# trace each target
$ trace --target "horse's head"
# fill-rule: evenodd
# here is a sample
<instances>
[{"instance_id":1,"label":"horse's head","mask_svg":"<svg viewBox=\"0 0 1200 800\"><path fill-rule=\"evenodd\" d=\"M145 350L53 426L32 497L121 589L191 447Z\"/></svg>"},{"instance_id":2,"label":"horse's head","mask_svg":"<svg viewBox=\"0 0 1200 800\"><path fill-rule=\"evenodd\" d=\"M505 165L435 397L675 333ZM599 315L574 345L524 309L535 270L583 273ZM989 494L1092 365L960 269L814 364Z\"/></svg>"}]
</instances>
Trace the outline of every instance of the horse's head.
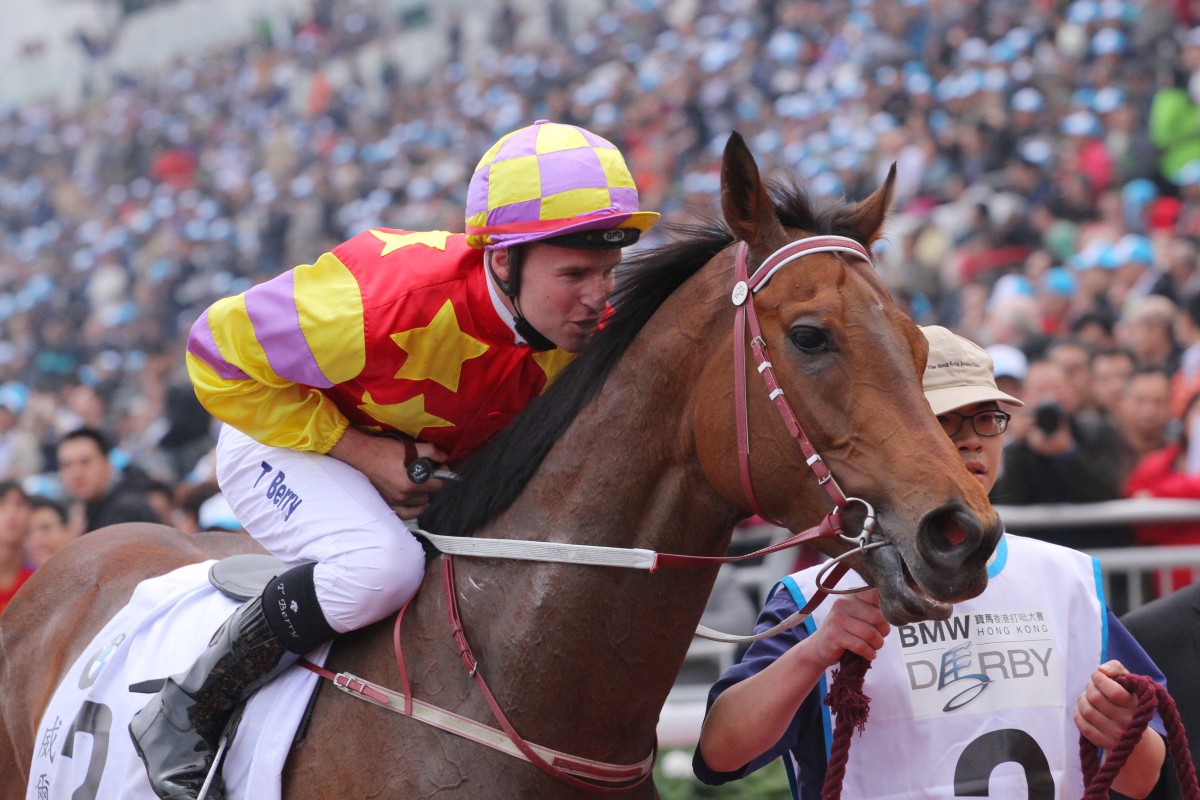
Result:
<instances>
[{"instance_id":1,"label":"horse's head","mask_svg":"<svg viewBox=\"0 0 1200 800\"><path fill-rule=\"evenodd\" d=\"M868 549L848 560L880 592L884 613L893 624L949 615L949 604L978 595L986 586L986 561L1001 535L1001 524L980 484L968 471L934 416L920 388L928 346L918 327L900 310L869 262L847 249L827 251L817 248L787 262L750 296L775 376L800 425L845 495L869 502L877 516L876 533L892 545ZM736 415L748 417L749 475L759 507L795 531L813 525L830 507L830 501L756 371L748 334L733 349L746 348L746 409L739 413L728 346L708 359L697 402L696 435L701 463L712 485L729 501L748 513L755 508L739 469ZM776 207L742 138L734 133L726 147L722 171L722 205L725 222L744 247L747 275L788 243L818 234L841 235L869 247L880 235L891 197L894 172L867 200L815 215L800 198ZM852 503L843 514L848 534L856 534L864 519L864 504ZM832 556L856 547L840 538L825 538L815 545ZM728 249L726 264L734 264L737 245ZM732 275L722 276L732 289Z\"/></svg>"}]
</instances>

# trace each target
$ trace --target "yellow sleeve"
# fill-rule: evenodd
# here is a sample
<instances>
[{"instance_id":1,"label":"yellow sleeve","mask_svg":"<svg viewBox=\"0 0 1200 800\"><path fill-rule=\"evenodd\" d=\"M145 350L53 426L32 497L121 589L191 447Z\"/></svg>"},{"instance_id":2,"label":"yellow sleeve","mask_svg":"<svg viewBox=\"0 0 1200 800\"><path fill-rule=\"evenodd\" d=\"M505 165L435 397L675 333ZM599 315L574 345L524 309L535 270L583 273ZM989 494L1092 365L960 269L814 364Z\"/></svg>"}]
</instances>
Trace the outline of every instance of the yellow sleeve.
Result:
<instances>
[{"instance_id":1,"label":"yellow sleeve","mask_svg":"<svg viewBox=\"0 0 1200 800\"><path fill-rule=\"evenodd\" d=\"M365 365L365 339L361 290L356 279L335 256L327 252L315 264L298 267L240 295L217 301L193 325L188 344L187 369L200 401L211 414L265 444L324 454L339 441L349 422L332 400L319 390L356 378Z\"/></svg>"}]
</instances>

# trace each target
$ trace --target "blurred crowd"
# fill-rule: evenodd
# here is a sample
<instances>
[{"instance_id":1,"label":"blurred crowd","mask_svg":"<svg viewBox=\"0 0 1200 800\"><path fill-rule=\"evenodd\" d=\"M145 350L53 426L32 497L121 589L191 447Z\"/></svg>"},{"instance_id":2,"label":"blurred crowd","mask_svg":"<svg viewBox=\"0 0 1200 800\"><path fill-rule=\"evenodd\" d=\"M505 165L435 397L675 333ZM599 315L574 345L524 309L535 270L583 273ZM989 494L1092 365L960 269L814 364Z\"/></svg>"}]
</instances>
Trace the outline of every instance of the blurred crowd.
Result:
<instances>
[{"instance_id":1,"label":"blurred crowd","mask_svg":"<svg viewBox=\"0 0 1200 800\"><path fill-rule=\"evenodd\" d=\"M48 102L7 109L0 120L0 473L28 496L76 506L59 464L64 439L82 429L102 433L113 476L163 498L157 516L168 523L197 525L195 497L211 493L212 425L185 382L182 353L188 327L209 303L304 262L369 226L461 230L466 184L478 155L502 133L541 117L586 126L622 146L647 207L678 223L715 214L721 149L731 129L743 133L768 177L796 182L815 196L865 197L898 165L897 199L878 253L879 270L917 322L944 324L990 348L1003 381L1028 404L1008 429L1009 469L992 496L997 503L1083 502L1137 495L1200 497L1200 369L1200 3L1195 0L856 0L834 3L769 0L610 0L598 15L581 22L562 0L491 6L486 43L468 47L455 10L433 7L428 15L397 14L388 3L319 0L309 16L224 52L185 57L154 73L122 74L100 52L85 104L70 111ZM1066 533L1056 539L1075 546L1200 542L1200 525ZM416 71L388 42L415 29L441 39L445 59Z\"/></svg>"}]
</instances>

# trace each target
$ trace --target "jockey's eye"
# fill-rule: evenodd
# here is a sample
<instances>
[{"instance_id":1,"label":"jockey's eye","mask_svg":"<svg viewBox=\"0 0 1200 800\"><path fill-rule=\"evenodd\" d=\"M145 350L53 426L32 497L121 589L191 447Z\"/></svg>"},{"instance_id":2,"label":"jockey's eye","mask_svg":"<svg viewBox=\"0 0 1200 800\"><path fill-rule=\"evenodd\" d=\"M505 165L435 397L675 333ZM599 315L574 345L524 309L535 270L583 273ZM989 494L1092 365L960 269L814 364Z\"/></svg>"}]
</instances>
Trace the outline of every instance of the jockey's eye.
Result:
<instances>
[{"instance_id":1,"label":"jockey's eye","mask_svg":"<svg viewBox=\"0 0 1200 800\"><path fill-rule=\"evenodd\" d=\"M834 349L832 339L825 330L811 325L798 325L789 330L789 338L796 348L807 354L816 354L830 352Z\"/></svg>"}]
</instances>

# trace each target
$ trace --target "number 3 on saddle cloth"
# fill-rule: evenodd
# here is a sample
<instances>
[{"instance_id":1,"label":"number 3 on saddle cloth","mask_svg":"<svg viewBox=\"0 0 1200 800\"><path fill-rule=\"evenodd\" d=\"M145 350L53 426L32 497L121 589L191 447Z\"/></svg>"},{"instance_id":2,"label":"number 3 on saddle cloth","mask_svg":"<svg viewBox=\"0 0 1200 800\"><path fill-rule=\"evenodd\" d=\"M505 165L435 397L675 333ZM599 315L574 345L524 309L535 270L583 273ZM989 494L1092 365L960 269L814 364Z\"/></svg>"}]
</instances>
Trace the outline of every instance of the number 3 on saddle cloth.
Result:
<instances>
[{"instance_id":1,"label":"number 3 on saddle cloth","mask_svg":"<svg viewBox=\"0 0 1200 800\"><path fill-rule=\"evenodd\" d=\"M148 701L150 695L129 690L131 686L180 672L189 667L240 602L217 591L208 578L212 561L187 566L139 584L128 605L109 621L67 672L41 720L25 800L66 800L83 797L99 800L155 800L144 767L133 748L127 728L132 715ZM255 693L247 703L236 734L225 757L224 770L227 800L281 800L281 773L291 743L319 677L307 670L293 668ZM328 643L307 656L314 663L323 664L329 649ZM252 590L247 582L246 591L261 592L262 584ZM264 582L272 576L265 573L258 577Z\"/></svg>"}]
</instances>

